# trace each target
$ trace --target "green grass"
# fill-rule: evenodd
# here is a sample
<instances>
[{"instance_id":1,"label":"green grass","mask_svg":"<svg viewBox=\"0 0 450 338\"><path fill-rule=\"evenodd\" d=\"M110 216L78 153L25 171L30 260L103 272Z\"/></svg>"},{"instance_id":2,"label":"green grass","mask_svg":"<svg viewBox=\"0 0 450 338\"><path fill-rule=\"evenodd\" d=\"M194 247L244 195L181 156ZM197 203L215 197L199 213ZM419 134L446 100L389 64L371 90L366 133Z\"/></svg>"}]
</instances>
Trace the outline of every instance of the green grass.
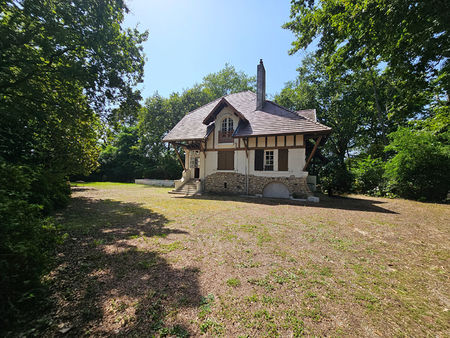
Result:
<instances>
[{"instance_id":1,"label":"green grass","mask_svg":"<svg viewBox=\"0 0 450 338\"><path fill-rule=\"evenodd\" d=\"M226 284L231 287L237 287L241 286L241 281L237 278L231 278L226 281Z\"/></svg>"}]
</instances>

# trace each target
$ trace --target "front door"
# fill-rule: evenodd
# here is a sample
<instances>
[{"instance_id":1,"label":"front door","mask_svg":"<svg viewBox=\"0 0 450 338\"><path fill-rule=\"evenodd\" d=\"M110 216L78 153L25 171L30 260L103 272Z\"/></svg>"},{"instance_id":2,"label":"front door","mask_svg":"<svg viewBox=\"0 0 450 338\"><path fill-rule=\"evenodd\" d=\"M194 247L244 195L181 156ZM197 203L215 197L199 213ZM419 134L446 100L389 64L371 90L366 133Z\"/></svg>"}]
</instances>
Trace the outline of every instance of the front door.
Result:
<instances>
[{"instance_id":1,"label":"front door","mask_svg":"<svg viewBox=\"0 0 450 338\"><path fill-rule=\"evenodd\" d=\"M190 169L193 170L194 176L196 179L200 178L200 159L199 154L195 152L195 153L193 152L190 159Z\"/></svg>"}]
</instances>

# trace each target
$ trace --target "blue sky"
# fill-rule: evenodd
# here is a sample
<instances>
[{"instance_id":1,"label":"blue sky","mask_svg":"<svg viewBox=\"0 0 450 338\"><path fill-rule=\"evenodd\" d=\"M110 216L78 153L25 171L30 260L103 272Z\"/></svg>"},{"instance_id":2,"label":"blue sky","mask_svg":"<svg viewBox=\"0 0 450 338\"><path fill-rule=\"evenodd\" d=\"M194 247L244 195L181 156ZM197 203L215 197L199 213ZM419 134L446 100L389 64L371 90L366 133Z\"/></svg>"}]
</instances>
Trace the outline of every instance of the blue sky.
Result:
<instances>
[{"instance_id":1,"label":"blue sky","mask_svg":"<svg viewBox=\"0 0 450 338\"><path fill-rule=\"evenodd\" d=\"M142 89L144 99L157 91L166 98L171 92L184 90L201 81L204 75L221 70L227 62L250 75L256 75L256 68L260 58L264 61L266 70L267 92L269 96L280 92L286 82L296 78L296 69L305 53L301 52L291 56L287 54L295 35L280 26L289 19L290 1L285 0L128 0L131 13L125 17L124 27L133 27L138 26L139 30L149 30L149 38L143 47L147 58L144 83Z\"/></svg>"}]
</instances>

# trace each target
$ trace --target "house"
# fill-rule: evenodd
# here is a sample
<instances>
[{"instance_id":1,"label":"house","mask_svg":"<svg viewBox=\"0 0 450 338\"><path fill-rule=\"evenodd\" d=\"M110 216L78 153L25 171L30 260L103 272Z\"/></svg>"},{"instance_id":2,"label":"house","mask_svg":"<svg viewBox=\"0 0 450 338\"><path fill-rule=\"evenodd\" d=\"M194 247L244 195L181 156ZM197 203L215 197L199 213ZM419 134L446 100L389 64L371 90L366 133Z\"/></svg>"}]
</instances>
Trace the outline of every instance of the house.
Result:
<instances>
[{"instance_id":1,"label":"house","mask_svg":"<svg viewBox=\"0 0 450 338\"><path fill-rule=\"evenodd\" d=\"M257 92L247 91L228 95L215 100L185 115L169 133L162 140L173 145L184 170L181 179L175 182L175 192L190 194L207 192L260 195L271 197L310 196L311 192L307 183L307 168L321 140L331 132L331 128L317 122L315 109L297 111L292 111L266 99L265 90L265 69L262 60L257 67ZM311 138L315 139L315 145L307 159L305 141ZM181 146L185 152L185 161L183 162L176 146Z\"/></svg>"}]
</instances>

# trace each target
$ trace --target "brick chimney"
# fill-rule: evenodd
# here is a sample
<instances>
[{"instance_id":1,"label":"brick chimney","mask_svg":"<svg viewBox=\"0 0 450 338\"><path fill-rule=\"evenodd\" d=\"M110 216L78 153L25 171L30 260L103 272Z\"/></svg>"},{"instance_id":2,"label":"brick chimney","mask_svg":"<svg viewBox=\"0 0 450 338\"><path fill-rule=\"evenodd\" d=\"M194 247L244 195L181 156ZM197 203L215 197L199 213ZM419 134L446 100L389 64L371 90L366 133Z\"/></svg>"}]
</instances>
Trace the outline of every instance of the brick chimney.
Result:
<instances>
[{"instance_id":1,"label":"brick chimney","mask_svg":"<svg viewBox=\"0 0 450 338\"><path fill-rule=\"evenodd\" d=\"M260 62L257 67L257 99L256 110L262 110L265 102L266 91L265 74L265 70L262 59L260 59Z\"/></svg>"}]
</instances>

